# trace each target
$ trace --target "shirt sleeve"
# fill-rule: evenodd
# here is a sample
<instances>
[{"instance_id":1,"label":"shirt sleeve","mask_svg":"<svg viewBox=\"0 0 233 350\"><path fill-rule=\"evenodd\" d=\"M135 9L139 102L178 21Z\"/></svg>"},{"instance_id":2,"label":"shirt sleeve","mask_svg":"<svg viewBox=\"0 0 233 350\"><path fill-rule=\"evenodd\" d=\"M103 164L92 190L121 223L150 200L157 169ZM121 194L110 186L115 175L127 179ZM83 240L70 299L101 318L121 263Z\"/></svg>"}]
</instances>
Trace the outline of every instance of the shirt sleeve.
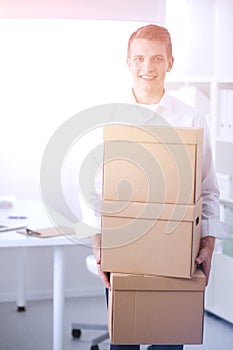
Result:
<instances>
[{"instance_id":1,"label":"shirt sleeve","mask_svg":"<svg viewBox=\"0 0 233 350\"><path fill-rule=\"evenodd\" d=\"M206 119L204 115L199 115L199 121L200 123L199 127L203 127L204 131L202 160L202 185L201 189L202 195L202 216L201 235L202 237L209 236L213 236L220 239L225 239L229 232L229 226L220 221L220 211L219 200L220 194L216 174L214 166L213 159L211 141L210 134L208 126Z\"/></svg>"}]
</instances>

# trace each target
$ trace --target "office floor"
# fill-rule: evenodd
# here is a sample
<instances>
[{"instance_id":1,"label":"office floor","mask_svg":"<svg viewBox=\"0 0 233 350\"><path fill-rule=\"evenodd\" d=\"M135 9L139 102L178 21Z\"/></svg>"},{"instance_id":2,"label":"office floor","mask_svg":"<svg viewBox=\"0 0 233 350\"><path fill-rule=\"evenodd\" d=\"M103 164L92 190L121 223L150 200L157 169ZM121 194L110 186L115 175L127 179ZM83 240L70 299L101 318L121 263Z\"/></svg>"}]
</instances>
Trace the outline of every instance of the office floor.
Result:
<instances>
[{"instance_id":1,"label":"office floor","mask_svg":"<svg viewBox=\"0 0 233 350\"><path fill-rule=\"evenodd\" d=\"M17 313L15 303L0 303L0 350L52 350L52 301L45 301L31 301L27 303L27 312ZM107 317L104 297L100 297L75 298L67 299L65 305L64 336L64 350L90 350L90 340L92 336L98 336L99 332L83 331L82 336L79 340L71 338L71 322L101 322L105 324ZM204 345L185 346L185 350L232 350L233 346L233 325L206 313L205 318L205 328ZM109 350L109 341L106 341L100 346L100 350ZM141 349L145 350L147 346L142 346Z\"/></svg>"}]
</instances>

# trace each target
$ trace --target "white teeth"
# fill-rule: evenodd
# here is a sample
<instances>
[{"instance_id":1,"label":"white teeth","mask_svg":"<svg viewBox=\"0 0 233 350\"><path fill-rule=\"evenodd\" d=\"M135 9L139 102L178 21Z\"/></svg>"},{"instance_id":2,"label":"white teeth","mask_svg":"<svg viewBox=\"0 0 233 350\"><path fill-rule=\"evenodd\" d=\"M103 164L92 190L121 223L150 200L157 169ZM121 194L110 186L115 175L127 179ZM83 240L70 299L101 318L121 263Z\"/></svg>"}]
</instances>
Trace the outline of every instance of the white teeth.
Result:
<instances>
[{"instance_id":1,"label":"white teeth","mask_svg":"<svg viewBox=\"0 0 233 350\"><path fill-rule=\"evenodd\" d=\"M155 76L147 75L143 75L141 77L144 79L146 79L150 80L155 78Z\"/></svg>"}]
</instances>

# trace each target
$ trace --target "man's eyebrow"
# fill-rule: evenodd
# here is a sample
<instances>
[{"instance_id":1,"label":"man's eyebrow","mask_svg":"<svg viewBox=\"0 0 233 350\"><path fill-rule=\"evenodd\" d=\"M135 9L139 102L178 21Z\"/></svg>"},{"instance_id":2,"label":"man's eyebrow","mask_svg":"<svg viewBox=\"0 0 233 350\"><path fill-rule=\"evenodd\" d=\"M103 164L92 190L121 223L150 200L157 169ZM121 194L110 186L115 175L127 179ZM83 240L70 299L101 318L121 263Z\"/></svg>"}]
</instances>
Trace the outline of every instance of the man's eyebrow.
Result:
<instances>
[{"instance_id":1,"label":"man's eyebrow","mask_svg":"<svg viewBox=\"0 0 233 350\"><path fill-rule=\"evenodd\" d=\"M166 56L162 54L157 54L152 56L153 57L160 57L164 58Z\"/></svg>"}]
</instances>

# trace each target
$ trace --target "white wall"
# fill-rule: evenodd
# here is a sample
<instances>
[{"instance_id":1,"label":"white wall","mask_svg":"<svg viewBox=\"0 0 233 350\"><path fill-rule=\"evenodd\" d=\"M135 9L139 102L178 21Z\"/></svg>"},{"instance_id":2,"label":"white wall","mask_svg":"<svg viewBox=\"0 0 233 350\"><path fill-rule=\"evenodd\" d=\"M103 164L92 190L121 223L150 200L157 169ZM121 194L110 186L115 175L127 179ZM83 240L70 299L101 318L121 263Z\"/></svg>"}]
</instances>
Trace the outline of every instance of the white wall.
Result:
<instances>
[{"instance_id":1,"label":"white wall","mask_svg":"<svg viewBox=\"0 0 233 350\"><path fill-rule=\"evenodd\" d=\"M39 196L39 184L40 162L45 148L50 138L56 130L64 121L86 108L109 101L110 96L114 96L115 92L119 90L123 80L128 77L125 61L128 35L133 30L138 27L138 23L96 21L92 22L75 20L17 20L0 20L0 43L1 47L0 82L0 92L1 100L0 109L1 123L0 156L1 167L0 178L0 195L14 194L19 198L30 198Z\"/></svg>"},{"instance_id":2,"label":"white wall","mask_svg":"<svg viewBox=\"0 0 233 350\"><path fill-rule=\"evenodd\" d=\"M40 198L40 162L45 148L50 138L59 126L66 120L84 109L99 104L109 102L124 80L127 82L128 76L126 65L126 56L127 40L130 33L138 27L139 23L97 21L92 23L87 21L71 20L29 20L9 19L11 20L0 20L0 45L1 49L0 80L0 94L1 98L0 109L1 126L0 149L0 195L15 195L16 199L31 198ZM37 248L27 251L27 289L29 298L42 297L50 297L52 285L52 249ZM85 268L85 257L91 251L83 247L73 247L67 252L66 295L77 295L81 293L87 294L89 289L101 289L102 285L100 280L90 275ZM7 249L1 252L0 261L0 274L1 278L0 293L0 300L15 300L16 269L16 250ZM69 180L65 185L67 199L74 200L77 195Z\"/></svg>"},{"instance_id":3,"label":"white wall","mask_svg":"<svg viewBox=\"0 0 233 350\"><path fill-rule=\"evenodd\" d=\"M233 68L232 64L233 56L233 43L232 39L233 28L232 24L233 2L230 0L207 0L203 1L199 0L166 0L166 25L171 32L173 44L175 60L173 71L174 75L179 76L195 76L216 77L219 79L226 79L230 80L233 76Z\"/></svg>"},{"instance_id":4,"label":"white wall","mask_svg":"<svg viewBox=\"0 0 233 350\"><path fill-rule=\"evenodd\" d=\"M167 0L166 25L171 33L173 45L175 61L174 60L173 74L177 76L212 76L214 73L214 43L215 39L214 35L215 17L215 1L209 0L201 1L197 0Z\"/></svg>"},{"instance_id":5,"label":"white wall","mask_svg":"<svg viewBox=\"0 0 233 350\"><path fill-rule=\"evenodd\" d=\"M216 0L215 17L215 59L216 57L215 64L215 73L218 78L228 80L232 79L233 75L233 42L232 38L233 32L233 2L230 0Z\"/></svg>"},{"instance_id":6,"label":"white wall","mask_svg":"<svg viewBox=\"0 0 233 350\"><path fill-rule=\"evenodd\" d=\"M165 13L165 0L148 0L142 4L129 0L125 2L93 1L65 1L54 5L53 1L34 1L20 0L0 2L0 45L1 49L0 80L0 90L1 102L0 106L1 126L0 149L0 195L15 195L16 199L29 198L38 198L40 194L40 163L45 148L50 138L59 126L66 120L82 110L102 103L111 102L111 98L122 89L122 80L127 83L126 52L128 35L144 22L108 21L82 21L77 18L98 19L115 19L164 23ZM38 298L51 297L52 283L52 250L48 248L33 248L26 252L27 298ZM87 272L85 265L85 257L92 250L79 246L66 249L66 275L65 291L66 295L77 295L103 291L103 286L99 279ZM1 284L0 289L0 300L14 300L16 293L16 281L17 249L7 249L1 252L0 263ZM68 182L64 186L72 201L75 196L74 190Z\"/></svg>"},{"instance_id":7,"label":"white wall","mask_svg":"<svg viewBox=\"0 0 233 350\"><path fill-rule=\"evenodd\" d=\"M121 1L109 0L74 0L61 0L57 1L51 0L1 0L0 5L0 17L7 18L48 18L91 19L112 20L142 21L149 22L156 22L163 23L165 18L165 6L166 0L144 0L144 2L132 0Z\"/></svg>"}]
</instances>

